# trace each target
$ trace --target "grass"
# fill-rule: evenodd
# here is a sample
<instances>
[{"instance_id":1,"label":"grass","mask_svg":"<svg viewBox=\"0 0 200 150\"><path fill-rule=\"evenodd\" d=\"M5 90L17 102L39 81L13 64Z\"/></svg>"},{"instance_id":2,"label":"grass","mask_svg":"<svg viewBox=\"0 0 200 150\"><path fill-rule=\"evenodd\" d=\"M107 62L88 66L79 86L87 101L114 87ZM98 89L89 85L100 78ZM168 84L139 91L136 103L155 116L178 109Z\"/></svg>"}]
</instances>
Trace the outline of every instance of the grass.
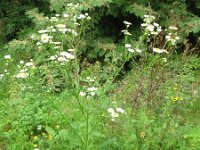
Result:
<instances>
[{"instance_id":1,"label":"grass","mask_svg":"<svg viewBox=\"0 0 200 150\"><path fill-rule=\"evenodd\" d=\"M154 64L159 66L151 66L145 69L139 64L135 65L122 79L105 85L98 83L98 89L97 94L94 98L78 97L74 95L74 91L67 88L60 94L54 94L48 91L45 87L38 84L30 84L38 82L33 78L25 83L15 82L10 82L6 78L1 85L1 89L5 89L1 93L1 99L0 103L1 107L0 138L1 140L0 145L1 149L101 149L189 149L195 149L200 145L199 141L199 105L199 70L193 68L189 61L184 61L180 55L180 60L169 59L168 62L162 65ZM112 118L108 112L108 108L116 109L118 107L124 109L125 113L115 118L115 121L111 121ZM181 97L181 100L172 101L177 97ZM95 82L101 81L96 73L97 79ZM198 59L191 56L190 60ZM41 129L37 128L42 125Z\"/></svg>"}]
</instances>

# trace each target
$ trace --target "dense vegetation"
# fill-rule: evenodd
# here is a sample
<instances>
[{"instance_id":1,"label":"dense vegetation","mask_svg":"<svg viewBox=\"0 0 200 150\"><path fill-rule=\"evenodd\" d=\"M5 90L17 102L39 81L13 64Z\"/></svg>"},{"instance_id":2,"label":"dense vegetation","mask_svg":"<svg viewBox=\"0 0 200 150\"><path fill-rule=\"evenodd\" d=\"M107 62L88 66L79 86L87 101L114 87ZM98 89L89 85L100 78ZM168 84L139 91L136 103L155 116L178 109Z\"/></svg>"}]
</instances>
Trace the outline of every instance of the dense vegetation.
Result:
<instances>
[{"instance_id":1,"label":"dense vegetation","mask_svg":"<svg viewBox=\"0 0 200 150\"><path fill-rule=\"evenodd\" d=\"M199 53L200 49L200 2L187 0L72 0L0 0L0 68L0 150L19 150L23 149L44 150L87 150L139 150L152 149L173 150L177 149L184 150L198 150L200 146L200 65Z\"/></svg>"}]
</instances>

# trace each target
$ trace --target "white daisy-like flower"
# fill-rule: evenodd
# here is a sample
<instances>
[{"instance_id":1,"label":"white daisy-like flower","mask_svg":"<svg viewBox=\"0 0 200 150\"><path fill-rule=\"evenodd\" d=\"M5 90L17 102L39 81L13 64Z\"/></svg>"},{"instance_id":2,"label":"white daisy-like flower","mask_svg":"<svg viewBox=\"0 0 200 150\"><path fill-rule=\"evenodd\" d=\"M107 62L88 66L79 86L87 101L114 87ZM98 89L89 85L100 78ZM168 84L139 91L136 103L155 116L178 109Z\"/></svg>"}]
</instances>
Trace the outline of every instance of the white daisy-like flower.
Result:
<instances>
[{"instance_id":1,"label":"white daisy-like flower","mask_svg":"<svg viewBox=\"0 0 200 150\"><path fill-rule=\"evenodd\" d=\"M91 88L87 88L87 91L93 92L91 91L96 91L98 89L95 87L89 87Z\"/></svg>"},{"instance_id":2,"label":"white daisy-like flower","mask_svg":"<svg viewBox=\"0 0 200 150\"><path fill-rule=\"evenodd\" d=\"M95 96L97 94L94 92L90 92L91 97L92 96Z\"/></svg>"},{"instance_id":3,"label":"white daisy-like flower","mask_svg":"<svg viewBox=\"0 0 200 150\"><path fill-rule=\"evenodd\" d=\"M142 23L141 26L144 27L148 25L146 23Z\"/></svg>"},{"instance_id":4,"label":"white daisy-like flower","mask_svg":"<svg viewBox=\"0 0 200 150\"><path fill-rule=\"evenodd\" d=\"M178 40L181 38L177 36L176 35L175 39Z\"/></svg>"},{"instance_id":5,"label":"white daisy-like flower","mask_svg":"<svg viewBox=\"0 0 200 150\"><path fill-rule=\"evenodd\" d=\"M131 46L131 44L125 44L126 49L127 48L130 48Z\"/></svg>"},{"instance_id":6,"label":"white daisy-like flower","mask_svg":"<svg viewBox=\"0 0 200 150\"><path fill-rule=\"evenodd\" d=\"M5 54L4 59L11 59L11 55L6 55Z\"/></svg>"},{"instance_id":7,"label":"white daisy-like flower","mask_svg":"<svg viewBox=\"0 0 200 150\"><path fill-rule=\"evenodd\" d=\"M114 109L112 108L108 108L108 112L111 113L115 112L114 111Z\"/></svg>"},{"instance_id":8,"label":"white daisy-like flower","mask_svg":"<svg viewBox=\"0 0 200 150\"><path fill-rule=\"evenodd\" d=\"M163 62L167 62L167 58L162 58Z\"/></svg>"},{"instance_id":9,"label":"white daisy-like flower","mask_svg":"<svg viewBox=\"0 0 200 150\"><path fill-rule=\"evenodd\" d=\"M159 24L158 23L154 23L153 24L155 27L159 27Z\"/></svg>"},{"instance_id":10,"label":"white daisy-like flower","mask_svg":"<svg viewBox=\"0 0 200 150\"><path fill-rule=\"evenodd\" d=\"M68 14L64 14L63 16L64 18L68 18L70 16Z\"/></svg>"},{"instance_id":11,"label":"white daisy-like flower","mask_svg":"<svg viewBox=\"0 0 200 150\"><path fill-rule=\"evenodd\" d=\"M141 49L137 48L135 48L135 51L139 53L143 52L142 51Z\"/></svg>"},{"instance_id":12,"label":"white daisy-like flower","mask_svg":"<svg viewBox=\"0 0 200 150\"><path fill-rule=\"evenodd\" d=\"M63 42L52 42L50 43L57 45L59 45Z\"/></svg>"},{"instance_id":13,"label":"white daisy-like flower","mask_svg":"<svg viewBox=\"0 0 200 150\"><path fill-rule=\"evenodd\" d=\"M41 37L41 42L43 43L47 43L49 40L49 36L46 34L42 34Z\"/></svg>"},{"instance_id":14,"label":"white daisy-like flower","mask_svg":"<svg viewBox=\"0 0 200 150\"><path fill-rule=\"evenodd\" d=\"M58 28L65 28L67 26L64 24L59 24L55 26Z\"/></svg>"},{"instance_id":15,"label":"white daisy-like flower","mask_svg":"<svg viewBox=\"0 0 200 150\"><path fill-rule=\"evenodd\" d=\"M124 113L125 111L121 108L117 108L116 110L117 112Z\"/></svg>"},{"instance_id":16,"label":"white daisy-like flower","mask_svg":"<svg viewBox=\"0 0 200 150\"><path fill-rule=\"evenodd\" d=\"M29 73L23 72L24 71L20 72L16 75L16 78L25 78L29 76Z\"/></svg>"},{"instance_id":17,"label":"white daisy-like flower","mask_svg":"<svg viewBox=\"0 0 200 150\"><path fill-rule=\"evenodd\" d=\"M130 48L128 48L128 51L132 53L133 52L135 52L135 50Z\"/></svg>"},{"instance_id":18,"label":"white daisy-like flower","mask_svg":"<svg viewBox=\"0 0 200 150\"><path fill-rule=\"evenodd\" d=\"M79 19L85 19L87 17L83 14L81 14L76 18Z\"/></svg>"},{"instance_id":19,"label":"white daisy-like flower","mask_svg":"<svg viewBox=\"0 0 200 150\"><path fill-rule=\"evenodd\" d=\"M50 21L55 22L59 21L57 20L59 19L55 17L51 17Z\"/></svg>"},{"instance_id":20,"label":"white daisy-like flower","mask_svg":"<svg viewBox=\"0 0 200 150\"><path fill-rule=\"evenodd\" d=\"M111 115L112 118L116 118L119 117L119 114L115 112L112 112Z\"/></svg>"},{"instance_id":21,"label":"white daisy-like flower","mask_svg":"<svg viewBox=\"0 0 200 150\"><path fill-rule=\"evenodd\" d=\"M175 26L169 26L169 29L172 30L176 30L179 29Z\"/></svg>"},{"instance_id":22,"label":"white daisy-like flower","mask_svg":"<svg viewBox=\"0 0 200 150\"><path fill-rule=\"evenodd\" d=\"M54 60L56 60L57 56L51 56L49 59L53 61Z\"/></svg>"},{"instance_id":23,"label":"white daisy-like flower","mask_svg":"<svg viewBox=\"0 0 200 150\"><path fill-rule=\"evenodd\" d=\"M152 31L154 32L151 32L152 35L158 35L158 32Z\"/></svg>"},{"instance_id":24,"label":"white daisy-like flower","mask_svg":"<svg viewBox=\"0 0 200 150\"><path fill-rule=\"evenodd\" d=\"M69 52L74 52L76 50L74 49L68 49Z\"/></svg>"},{"instance_id":25,"label":"white daisy-like flower","mask_svg":"<svg viewBox=\"0 0 200 150\"><path fill-rule=\"evenodd\" d=\"M0 78L1 80L4 76L4 74L0 74Z\"/></svg>"},{"instance_id":26,"label":"white daisy-like flower","mask_svg":"<svg viewBox=\"0 0 200 150\"><path fill-rule=\"evenodd\" d=\"M121 32L122 32L126 35L133 35L129 32L127 31L129 30L121 30Z\"/></svg>"},{"instance_id":27,"label":"white daisy-like flower","mask_svg":"<svg viewBox=\"0 0 200 150\"><path fill-rule=\"evenodd\" d=\"M124 24L127 25L132 25L132 23L127 21L123 21Z\"/></svg>"},{"instance_id":28,"label":"white daisy-like flower","mask_svg":"<svg viewBox=\"0 0 200 150\"><path fill-rule=\"evenodd\" d=\"M22 60L21 59L20 64L24 64L24 61Z\"/></svg>"},{"instance_id":29,"label":"white daisy-like flower","mask_svg":"<svg viewBox=\"0 0 200 150\"><path fill-rule=\"evenodd\" d=\"M86 96L86 93L81 91L79 94L79 95L83 97Z\"/></svg>"},{"instance_id":30,"label":"white daisy-like flower","mask_svg":"<svg viewBox=\"0 0 200 150\"><path fill-rule=\"evenodd\" d=\"M146 29L150 31L151 32L153 32L155 27L153 25L149 24L150 25L147 25Z\"/></svg>"},{"instance_id":31,"label":"white daisy-like flower","mask_svg":"<svg viewBox=\"0 0 200 150\"><path fill-rule=\"evenodd\" d=\"M68 60L64 57L59 57L56 59L60 62L65 62L70 61Z\"/></svg>"},{"instance_id":32,"label":"white daisy-like flower","mask_svg":"<svg viewBox=\"0 0 200 150\"><path fill-rule=\"evenodd\" d=\"M149 15L144 15L145 18L149 18L151 16Z\"/></svg>"},{"instance_id":33,"label":"white daisy-like flower","mask_svg":"<svg viewBox=\"0 0 200 150\"><path fill-rule=\"evenodd\" d=\"M167 39L170 39L171 37L172 36L168 35L164 37Z\"/></svg>"},{"instance_id":34,"label":"white daisy-like flower","mask_svg":"<svg viewBox=\"0 0 200 150\"><path fill-rule=\"evenodd\" d=\"M30 67L30 66L34 66L33 62L27 62L25 65L25 66Z\"/></svg>"},{"instance_id":35,"label":"white daisy-like flower","mask_svg":"<svg viewBox=\"0 0 200 150\"><path fill-rule=\"evenodd\" d=\"M163 50L158 48L153 48L153 51L157 53L163 53Z\"/></svg>"}]
</instances>

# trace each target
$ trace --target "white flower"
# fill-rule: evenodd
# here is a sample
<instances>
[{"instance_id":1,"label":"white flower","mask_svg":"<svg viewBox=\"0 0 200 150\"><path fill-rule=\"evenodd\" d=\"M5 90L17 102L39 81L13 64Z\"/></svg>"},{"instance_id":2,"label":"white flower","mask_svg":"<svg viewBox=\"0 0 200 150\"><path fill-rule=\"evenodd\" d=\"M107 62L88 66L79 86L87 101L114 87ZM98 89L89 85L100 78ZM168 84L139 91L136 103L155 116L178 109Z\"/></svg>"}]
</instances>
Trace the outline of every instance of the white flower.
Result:
<instances>
[{"instance_id":1,"label":"white flower","mask_svg":"<svg viewBox=\"0 0 200 150\"><path fill-rule=\"evenodd\" d=\"M112 112L111 115L112 118L116 118L119 117L119 114L115 112Z\"/></svg>"},{"instance_id":2,"label":"white flower","mask_svg":"<svg viewBox=\"0 0 200 150\"><path fill-rule=\"evenodd\" d=\"M129 30L123 30L120 32L122 32L126 35L133 35L127 31Z\"/></svg>"},{"instance_id":3,"label":"white flower","mask_svg":"<svg viewBox=\"0 0 200 150\"><path fill-rule=\"evenodd\" d=\"M58 60L60 62L66 62L70 60L68 60L64 57L58 57L57 61Z\"/></svg>"},{"instance_id":4,"label":"white flower","mask_svg":"<svg viewBox=\"0 0 200 150\"><path fill-rule=\"evenodd\" d=\"M30 67L30 66L34 66L33 62L27 62L25 65L25 66Z\"/></svg>"},{"instance_id":5,"label":"white flower","mask_svg":"<svg viewBox=\"0 0 200 150\"><path fill-rule=\"evenodd\" d=\"M76 22L75 21L74 25L80 26L80 24Z\"/></svg>"},{"instance_id":6,"label":"white flower","mask_svg":"<svg viewBox=\"0 0 200 150\"><path fill-rule=\"evenodd\" d=\"M161 28L157 28L157 32L161 32L163 30Z\"/></svg>"},{"instance_id":7,"label":"white flower","mask_svg":"<svg viewBox=\"0 0 200 150\"><path fill-rule=\"evenodd\" d=\"M172 37L168 35L169 36L165 36L166 39L170 39Z\"/></svg>"},{"instance_id":8,"label":"white flower","mask_svg":"<svg viewBox=\"0 0 200 150\"><path fill-rule=\"evenodd\" d=\"M20 64L24 64L24 61L22 60L21 59Z\"/></svg>"},{"instance_id":9,"label":"white flower","mask_svg":"<svg viewBox=\"0 0 200 150\"><path fill-rule=\"evenodd\" d=\"M163 50L158 48L153 48L153 51L157 53L163 53Z\"/></svg>"},{"instance_id":10,"label":"white flower","mask_svg":"<svg viewBox=\"0 0 200 150\"><path fill-rule=\"evenodd\" d=\"M5 54L4 59L11 59L11 55L6 55Z\"/></svg>"},{"instance_id":11,"label":"white flower","mask_svg":"<svg viewBox=\"0 0 200 150\"><path fill-rule=\"evenodd\" d=\"M1 80L4 76L4 74L0 74L0 78Z\"/></svg>"},{"instance_id":12,"label":"white flower","mask_svg":"<svg viewBox=\"0 0 200 150\"><path fill-rule=\"evenodd\" d=\"M66 18L70 16L67 14L62 15L65 17L63 18Z\"/></svg>"},{"instance_id":13,"label":"white flower","mask_svg":"<svg viewBox=\"0 0 200 150\"><path fill-rule=\"evenodd\" d=\"M163 62L167 62L167 58L162 58Z\"/></svg>"},{"instance_id":14,"label":"white flower","mask_svg":"<svg viewBox=\"0 0 200 150\"><path fill-rule=\"evenodd\" d=\"M87 88L87 91L93 92L91 91L96 91L98 89L95 87L89 87L91 88Z\"/></svg>"},{"instance_id":15,"label":"white flower","mask_svg":"<svg viewBox=\"0 0 200 150\"><path fill-rule=\"evenodd\" d=\"M91 20L91 17L89 16L87 16L87 20Z\"/></svg>"},{"instance_id":16,"label":"white flower","mask_svg":"<svg viewBox=\"0 0 200 150\"><path fill-rule=\"evenodd\" d=\"M112 108L108 108L108 112L111 113L115 112L114 111L114 109Z\"/></svg>"},{"instance_id":17,"label":"white flower","mask_svg":"<svg viewBox=\"0 0 200 150\"><path fill-rule=\"evenodd\" d=\"M52 32L56 32L56 29L52 29Z\"/></svg>"},{"instance_id":18,"label":"white flower","mask_svg":"<svg viewBox=\"0 0 200 150\"><path fill-rule=\"evenodd\" d=\"M166 49L153 48L153 51L157 53L164 53L162 52L166 53L170 53L165 50Z\"/></svg>"},{"instance_id":19,"label":"white flower","mask_svg":"<svg viewBox=\"0 0 200 150\"><path fill-rule=\"evenodd\" d=\"M59 14L55 14L56 17L59 17L61 15Z\"/></svg>"},{"instance_id":20,"label":"white flower","mask_svg":"<svg viewBox=\"0 0 200 150\"><path fill-rule=\"evenodd\" d=\"M135 51L139 53L140 53L142 52L143 51L137 48L135 48Z\"/></svg>"},{"instance_id":21,"label":"white flower","mask_svg":"<svg viewBox=\"0 0 200 150\"><path fill-rule=\"evenodd\" d=\"M63 24L59 24L57 25L56 26L56 27L61 28L65 28L67 26Z\"/></svg>"},{"instance_id":22,"label":"white flower","mask_svg":"<svg viewBox=\"0 0 200 150\"><path fill-rule=\"evenodd\" d=\"M16 76L16 78L25 78L29 76L29 74L25 72L21 71L23 72L19 72Z\"/></svg>"},{"instance_id":23,"label":"white flower","mask_svg":"<svg viewBox=\"0 0 200 150\"><path fill-rule=\"evenodd\" d=\"M59 31L63 33L67 32L67 29L65 28L59 28Z\"/></svg>"},{"instance_id":24,"label":"white flower","mask_svg":"<svg viewBox=\"0 0 200 150\"><path fill-rule=\"evenodd\" d=\"M75 55L72 54L65 51L64 51L60 53L60 55L69 59L75 59Z\"/></svg>"},{"instance_id":25,"label":"white flower","mask_svg":"<svg viewBox=\"0 0 200 150\"><path fill-rule=\"evenodd\" d=\"M181 38L177 36L176 35L175 39L178 40Z\"/></svg>"},{"instance_id":26,"label":"white flower","mask_svg":"<svg viewBox=\"0 0 200 150\"><path fill-rule=\"evenodd\" d=\"M84 92L80 92L79 95L83 97L84 96L86 96L86 93Z\"/></svg>"},{"instance_id":27,"label":"white flower","mask_svg":"<svg viewBox=\"0 0 200 150\"><path fill-rule=\"evenodd\" d=\"M173 30L177 30L178 28L174 26L169 26L169 29Z\"/></svg>"},{"instance_id":28,"label":"white flower","mask_svg":"<svg viewBox=\"0 0 200 150\"><path fill-rule=\"evenodd\" d=\"M50 42L53 44L57 45L61 44L61 42Z\"/></svg>"},{"instance_id":29,"label":"white flower","mask_svg":"<svg viewBox=\"0 0 200 150\"><path fill-rule=\"evenodd\" d=\"M91 97L92 96L95 96L97 94L94 92L90 92Z\"/></svg>"},{"instance_id":30,"label":"white flower","mask_svg":"<svg viewBox=\"0 0 200 150\"><path fill-rule=\"evenodd\" d=\"M154 30L154 26L150 24L148 25L147 25L146 29L150 31L151 32L155 31Z\"/></svg>"},{"instance_id":31,"label":"white flower","mask_svg":"<svg viewBox=\"0 0 200 150\"><path fill-rule=\"evenodd\" d=\"M122 113L124 113L124 110L121 108L117 108L116 111Z\"/></svg>"},{"instance_id":32,"label":"white flower","mask_svg":"<svg viewBox=\"0 0 200 150\"><path fill-rule=\"evenodd\" d=\"M135 52L135 50L130 48L128 48L128 51L132 53L133 52Z\"/></svg>"},{"instance_id":33,"label":"white flower","mask_svg":"<svg viewBox=\"0 0 200 150\"><path fill-rule=\"evenodd\" d=\"M53 61L54 60L55 60L57 56L51 56L49 59Z\"/></svg>"},{"instance_id":34,"label":"white flower","mask_svg":"<svg viewBox=\"0 0 200 150\"><path fill-rule=\"evenodd\" d=\"M46 34L42 34L41 37L41 42L43 43L47 43L49 40L49 36Z\"/></svg>"},{"instance_id":35,"label":"white flower","mask_svg":"<svg viewBox=\"0 0 200 150\"><path fill-rule=\"evenodd\" d=\"M51 17L50 21L55 22L59 21L57 20L59 19L55 17Z\"/></svg>"},{"instance_id":36,"label":"white flower","mask_svg":"<svg viewBox=\"0 0 200 150\"><path fill-rule=\"evenodd\" d=\"M127 21L123 21L124 24L127 25L131 25L133 24Z\"/></svg>"},{"instance_id":37,"label":"white flower","mask_svg":"<svg viewBox=\"0 0 200 150\"><path fill-rule=\"evenodd\" d=\"M158 32L152 31L154 32L151 32L152 35L158 35Z\"/></svg>"},{"instance_id":38,"label":"white flower","mask_svg":"<svg viewBox=\"0 0 200 150\"><path fill-rule=\"evenodd\" d=\"M83 19L87 17L83 14L81 14L76 18L81 19Z\"/></svg>"},{"instance_id":39,"label":"white flower","mask_svg":"<svg viewBox=\"0 0 200 150\"><path fill-rule=\"evenodd\" d=\"M73 6L73 3L70 3L66 5L69 7Z\"/></svg>"},{"instance_id":40,"label":"white flower","mask_svg":"<svg viewBox=\"0 0 200 150\"><path fill-rule=\"evenodd\" d=\"M158 23L154 23L153 24L155 27L159 27L159 24Z\"/></svg>"},{"instance_id":41,"label":"white flower","mask_svg":"<svg viewBox=\"0 0 200 150\"><path fill-rule=\"evenodd\" d=\"M142 23L141 26L144 27L148 25L146 23Z\"/></svg>"},{"instance_id":42,"label":"white flower","mask_svg":"<svg viewBox=\"0 0 200 150\"><path fill-rule=\"evenodd\" d=\"M41 130L42 129L42 125L38 125L37 128L37 130Z\"/></svg>"},{"instance_id":43,"label":"white flower","mask_svg":"<svg viewBox=\"0 0 200 150\"><path fill-rule=\"evenodd\" d=\"M147 15L144 15L145 18L149 18L151 16Z\"/></svg>"},{"instance_id":44,"label":"white flower","mask_svg":"<svg viewBox=\"0 0 200 150\"><path fill-rule=\"evenodd\" d=\"M74 52L76 50L74 49L68 49L69 52Z\"/></svg>"},{"instance_id":45,"label":"white flower","mask_svg":"<svg viewBox=\"0 0 200 150\"><path fill-rule=\"evenodd\" d=\"M127 48L130 48L131 46L131 44L125 44L126 49Z\"/></svg>"}]
</instances>

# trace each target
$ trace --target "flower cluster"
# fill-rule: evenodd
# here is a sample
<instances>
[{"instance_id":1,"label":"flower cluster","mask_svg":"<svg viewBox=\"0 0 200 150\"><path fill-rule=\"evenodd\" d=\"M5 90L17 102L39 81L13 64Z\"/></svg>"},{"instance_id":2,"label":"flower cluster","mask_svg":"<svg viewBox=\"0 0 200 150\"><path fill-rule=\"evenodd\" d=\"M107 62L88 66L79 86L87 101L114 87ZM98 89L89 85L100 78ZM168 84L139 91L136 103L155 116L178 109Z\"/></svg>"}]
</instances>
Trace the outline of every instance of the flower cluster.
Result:
<instances>
[{"instance_id":1,"label":"flower cluster","mask_svg":"<svg viewBox=\"0 0 200 150\"><path fill-rule=\"evenodd\" d=\"M34 69L35 67L32 59L30 59L30 62L24 63L24 61L20 61L20 65L18 65L18 69L19 67L20 69L17 75L16 74L16 78L27 78L30 74L27 72L31 69Z\"/></svg>"},{"instance_id":2,"label":"flower cluster","mask_svg":"<svg viewBox=\"0 0 200 150\"><path fill-rule=\"evenodd\" d=\"M163 53L167 53L169 52L164 49L154 48L153 47L153 51L160 54Z\"/></svg>"},{"instance_id":3,"label":"flower cluster","mask_svg":"<svg viewBox=\"0 0 200 150\"><path fill-rule=\"evenodd\" d=\"M167 42L169 42L173 45L175 45L178 39L179 40L180 39L176 31L178 30L178 28L174 26L169 26L169 28L165 30L169 32L166 36L165 38L167 39Z\"/></svg>"},{"instance_id":4,"label":"flower cluster","mask_svg":"<svg viewBox=\"0 0 200 150\"><path fill-rule=\"evenodd\" d=\"M126 35L132 35L128 30L128 28L133 24L127 21L122 22L126 25L126 29L121 31L122 32Z\"/></svg>"},{"instance_id":5,"label":"flower cluster","mask_svg":"<svg viewBox=\"0 0 200 150\"><path fill-rule=\"evenodd\" d=\"M125 48L130 52L132 53L135 52L141 53L143 51L141 49L137 48L132 48L132 45L130 44L125 44Z\"/></svg>"},{"instance_id":6,"label":"flower cluster","mask_svg":"<svg viewBox=\"0 0 200 150\"><path fill-rule=\"evenodd\" d=\"M75 55L73 53L75 50L73 49L68 49L68 51L62 51L57 55L50 56L49 60L51 61L60 62L63 66L64 63L69 61L70 60L75 59ZM72 53L70 53L71 51Z\"/></svg>"},{"instance_id":7,"label":"flower cluster","mask_svg":"<svg viewBox=\"0 0 200 150\"><path fill-rule=\"evenodd\" d=\"M143 26L145 30L145 33L146 31L148 35L157 35L162 31L161 26L157 23L155 21L155 17L150 15L144 15L144 21L143 19L144 23L141 24L142 28Z\"/></svg>"},{"instance_id":8,"label":"flower cluster","mask_svg":"<svg viewBox=\"0 0 200 150\"><path fill-rule=\"evenodd\" d=\"M84 91L80 91L79 95L82 97L86 97L85 96L88 98L92 97L96 95L96 92L98 88L94 86L90 86L86 87ZM86 82L90 83L88 84L93 84L94 83L96 78L87 77L86 80Z\"/></svg>"},{"instance_id":9,"label":"flower cluster","mask_svg":"<svg viewBox=\"0 0 200 150\"><path fill-rule=\"evenodd\" d=\"M117 107L116 109L110 108L108 108L108 112L110 113L111 119L112 121L116 121L114 120L119 117L119 113L123 114L126 112L121 108Z\"/></svg>"}]
</instances>

